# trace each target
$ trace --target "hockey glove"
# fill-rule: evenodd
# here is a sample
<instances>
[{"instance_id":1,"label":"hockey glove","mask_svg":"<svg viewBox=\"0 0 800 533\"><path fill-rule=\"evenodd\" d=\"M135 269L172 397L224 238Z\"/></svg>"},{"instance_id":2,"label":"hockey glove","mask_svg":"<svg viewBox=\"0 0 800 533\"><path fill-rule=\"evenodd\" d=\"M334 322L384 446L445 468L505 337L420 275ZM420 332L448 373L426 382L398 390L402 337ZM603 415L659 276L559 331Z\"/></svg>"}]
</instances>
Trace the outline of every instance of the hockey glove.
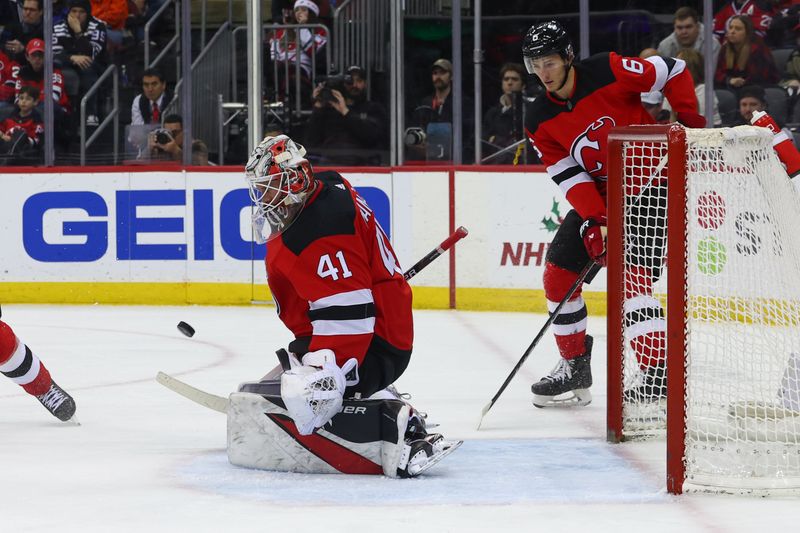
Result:
<instances>
[{"instance_id":1,"label":"hockey glove","mask_svg":"<svg viewBox=\"0 0 800 533\"><path fill-rule=\"evenodd\" d=\"M706 128L706 118L698 113L692 112L677 112L677 121L681 124L687 127L692 128Z\"/></svg>"},{"instance_id":2,"label":"hockey glove","mask_svg":"<svg viewBox=\"0 0 800 533\"><path fill-rule=\"evenodd\" d=\"M782 164L785 166L787 174L792 178L800 173L800 154L787 134L781 130L780 126L776 122L770 115L763 111L754 111L750 122L755 126L768 128L773 134L773 148L777 154Z\"/></svg>"},{"instance_id":3,"label":"hockey glove","mask_svg":"<svg viewBox=\"0 0 800 533\"><path fill-rule=\"evenodd\" d=\"M607 227L607 217L602 217L598 218L592 217L585 220L580 227L580 235L583 239L584 245L590 258L598 264L604 267L607 265L606 243Z\"/></svg>"}]
</instances>

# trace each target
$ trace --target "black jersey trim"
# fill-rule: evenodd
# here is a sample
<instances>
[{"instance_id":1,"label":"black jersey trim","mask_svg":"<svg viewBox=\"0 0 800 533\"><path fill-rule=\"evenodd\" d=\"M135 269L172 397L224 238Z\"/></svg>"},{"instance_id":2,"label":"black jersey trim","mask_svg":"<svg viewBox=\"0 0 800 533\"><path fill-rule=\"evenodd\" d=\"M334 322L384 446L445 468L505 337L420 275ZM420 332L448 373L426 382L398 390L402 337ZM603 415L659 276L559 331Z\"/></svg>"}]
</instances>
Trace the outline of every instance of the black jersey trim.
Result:
<instances>
[{"instance_id":1,"label":"black jersey trim","mask_svg":"<svg viewBox=\"0 0 800 533\"><path fill-rule=\"evenodd\" d=\"M560 314L554 319L553 324L558 325L568 325L577 323L583 320L588 317L588 313L586 305L579 310L572 313Z\"/></svg>"},{"instance_id":2,"label":"black jersey trim","mask_svg":"<svg viewBox=\"0 0 800 533\"><path fill-rule=\"evenodd\" d=\"M556 175L551 178L554 182L558 185L579 174L585 171L578 165L568 168Z\"/></svg>"},{"instance_id":3,"label":"black jersey trim","mask_svg":"<svg viewBox=\"0 0 800 533\"><path fill-rule=\"evenodd\" d=\"M373 302L346 306L331 306L308 311L308 317L310 321L325 320L351 320L375 317L375 306Z\"/></svg>"},{"instance_id":4,"label":"black jersey trim","mask_svg":"<svg viewBox=\"0 0 800 533\"><path fill-rule=\"evenodd\" d=\"M343 185L343 179L337 172L327 171L314 175L322 189L310 204L306 206L295 221L283 234L281 238L285 246L293 253L299 256L305 248L318 239L336 235L354 235L356 208L349 190Z\"/></svg>"}]
</instances>

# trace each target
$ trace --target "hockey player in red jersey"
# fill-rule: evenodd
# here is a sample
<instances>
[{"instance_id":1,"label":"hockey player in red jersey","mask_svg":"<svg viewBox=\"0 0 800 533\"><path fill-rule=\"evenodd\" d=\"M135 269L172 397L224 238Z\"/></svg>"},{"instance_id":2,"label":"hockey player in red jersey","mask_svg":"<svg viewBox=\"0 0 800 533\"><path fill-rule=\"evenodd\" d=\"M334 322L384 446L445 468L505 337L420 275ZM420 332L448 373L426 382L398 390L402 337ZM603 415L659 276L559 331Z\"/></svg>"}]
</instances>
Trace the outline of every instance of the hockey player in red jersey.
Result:
<instances>
[{"instance_id":1,"label":"hockey player in red jersey","mask_svg":"<svg viewBox=\"0 0 800 533\"><path fill-rule=\"evenodd\" d=\"M253 223L257 235L267 242L266 266L268 283L278 309L278 315L295 337L289 346L291 367L280 374L280 398L295 426L286 430L318 458L320 434L346 427L348 423L327 424L345 406L358 410L359 406L345 403L351 398L398 398L390 386L408 367L413 344L412 295L388 239L369 206L346 180L334 171L314 173L303 148L285 135L265 138L253 152L245 170L255 208ZM402 445L397 447L399 464L384 465L384 474L405 477L419 474L451 445L439 434L426 434L423 421L412 408L407 422L397 419L405 433ZM266 467L282 468L288 463L303 463L302 453ZM378 473L363 467L338 471L365 473ZM339 444L349 439L342 434L337 434ZM365 448L368 441L356 439Z\"/></svg>"},{"instance_id":2,"label":"hockey player in red jersey","mask_svg":"<svg viewBox=\"0 0 800 533\"><path fill-rule=\"evenodd\" d=\"M645 59L619 56L615 53L602 53L576 63L570 39L559 23L551 21L531 26L524 39L523 54L528 72L537 76L548 92L535 101L528 115L527 132L531 144L547 168L547 173L560 188L573 208L566 216L547 252L543 282L548 308L552 311L565 296L585 265L592 259L598 265L585 279L590 282L601 266L605 266L607 154L607 136L612 127L654 123L642 105L640 93L660 91L668 98L680 122L689 127L705 127L705 119L698 114L692 79L682 60L655 56ZM561 360L552 373L533 385L534 405L541 407L559 404L587 405L590 401L592 336L586 335L587 310L579 287L552 325ZM626 299L636 300L627 319L635 322L637 335L632 341L643 371L652 384L664 379L664 362L660 359L665 341L665 324L660 303L650 295L626 289ZM642 267L641 277L651 284L652 273Z\"/></svg>"},{"instance_id":3,"label":"hockey player in red jersey","mask_svg":"<svg viewBox=\"0 0 800 533\"><path fill-rule=\"evenodd\" d=\"M19 385L29 394L35 396L49 412L62 421L68 421L73 417L76 407L73 398L53 381L48 370L33 352L17 337L12 329L0 319L0 372Z\"/></svg>"}]
</instances>

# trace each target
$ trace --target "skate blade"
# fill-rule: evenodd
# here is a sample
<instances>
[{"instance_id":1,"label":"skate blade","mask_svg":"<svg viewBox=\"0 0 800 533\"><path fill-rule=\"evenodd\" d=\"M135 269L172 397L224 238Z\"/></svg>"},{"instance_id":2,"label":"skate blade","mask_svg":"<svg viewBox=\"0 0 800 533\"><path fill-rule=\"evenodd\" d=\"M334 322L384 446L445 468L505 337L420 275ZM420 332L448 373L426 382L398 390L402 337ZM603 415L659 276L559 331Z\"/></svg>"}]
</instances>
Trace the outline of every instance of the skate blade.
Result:
<instances>
[{"instance_id":1,"label":"skate blade","mask_svg":"<svg viewBox=\"0 0 800 533\"><path fill-rule=\"evenodd\" d=\"M589 405L592 401L592 397L589 389L576 389L559 396L551 396L533 395L533 405L538 408L556 407L560 408Z\"/></svg>"},{"instance_id":2,"label":"skate blade","mask_svg":"<svg viewBox=\"0 0 800 533\"><path fill-rule=\"evenodd\" d=\"M68 419L62 422L67 425L77 426L81 426L81 424L78 419L76 415L74 415L69 419Z\"/></svg>"},{"instance_id":3,"label":"skate blade","mask_svg":"<svg viewBox=\"0 0 800 533\"><path fill-rule=\"evenodd\" d=\"M454 451L463 444L463 440L459 441L451 442L449 446L445 448L439 453L430 458L427 463L416 472L409 477L416 477L422 474L431 468Z\"/></svg>"}]
</instances>

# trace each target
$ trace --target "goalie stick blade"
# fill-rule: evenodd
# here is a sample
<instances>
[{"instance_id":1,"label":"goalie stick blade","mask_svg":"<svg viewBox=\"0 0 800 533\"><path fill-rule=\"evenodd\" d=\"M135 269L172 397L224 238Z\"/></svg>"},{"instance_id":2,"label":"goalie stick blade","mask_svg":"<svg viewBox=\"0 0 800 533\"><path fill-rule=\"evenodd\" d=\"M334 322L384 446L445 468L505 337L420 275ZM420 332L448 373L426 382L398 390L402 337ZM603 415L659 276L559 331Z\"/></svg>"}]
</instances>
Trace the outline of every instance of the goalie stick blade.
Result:
<instances>
[{"instance_id":1,"label":"goalie stick blade","mask_svg":"<svg viewBox=\"0 0 800 533\"><path fill-rule=\"evenodd\" d=\"M229 403L229 399L203 391L185 383L163 372L157 372L156 381L165 387L180 395L205 407L218 412L227 413Z\"/></svg>"}]
</instances>

